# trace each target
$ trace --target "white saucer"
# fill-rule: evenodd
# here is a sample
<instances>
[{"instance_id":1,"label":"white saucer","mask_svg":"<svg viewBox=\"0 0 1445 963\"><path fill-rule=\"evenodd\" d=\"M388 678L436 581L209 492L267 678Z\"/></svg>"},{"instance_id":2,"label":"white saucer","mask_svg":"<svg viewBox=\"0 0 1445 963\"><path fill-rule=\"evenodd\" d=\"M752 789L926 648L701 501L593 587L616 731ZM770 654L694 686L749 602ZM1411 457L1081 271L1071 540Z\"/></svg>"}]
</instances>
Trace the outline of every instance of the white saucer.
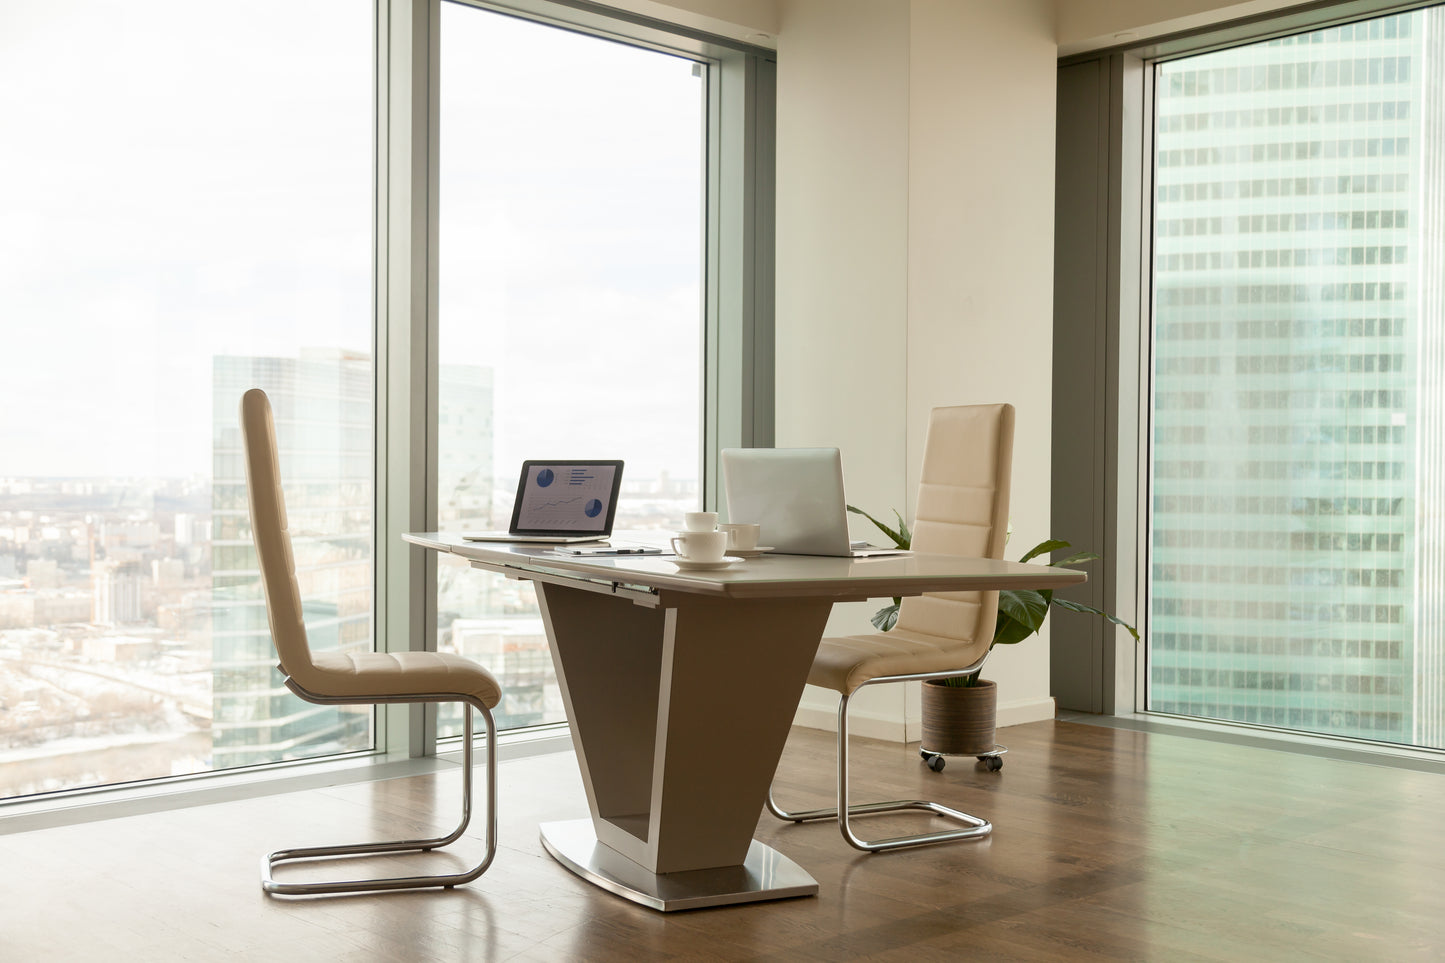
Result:
<instances>
[{"instance_id":1,"label":"white saucer","mask_svg":"<svg viewBox=\"0 0 1445 963\"><path fill-rule=\"evenodd\" d=\"M745 558L752 558L773 550L773 546L758 546L751 549L732 549L731 552L734 556Z\"/></svg>"},{"instance_id":2,"label":"white saucer","mask_svg":"<svg viewBox=\"0 0 1445 963\"><path fill-rule=\"evenodd\" d=\"M745 559L734 556L724 556L720 561L698 561L675 556L668 560L683 570L697 571L716 570L728 567Z\"/></svg>"}]
</instances>

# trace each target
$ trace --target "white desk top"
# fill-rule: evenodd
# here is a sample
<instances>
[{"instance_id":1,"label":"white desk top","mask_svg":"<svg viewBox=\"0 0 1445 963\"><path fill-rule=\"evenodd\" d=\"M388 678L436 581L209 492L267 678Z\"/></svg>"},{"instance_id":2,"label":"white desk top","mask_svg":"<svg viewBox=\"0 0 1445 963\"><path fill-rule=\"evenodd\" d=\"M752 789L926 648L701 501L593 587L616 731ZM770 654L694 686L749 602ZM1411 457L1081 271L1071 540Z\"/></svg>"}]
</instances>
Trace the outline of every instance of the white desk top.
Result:
<instances>
[{"instance_id":1,"label":"white desk top","mask_svg":"<svg viewBox=\"0 0 1445 963\"><path fill-rule=\"evenodd\" d=\"M553 573L573 578L660 590L727 598L821 597L854 599L917 595L927 592L989 590L1020 588L1044 589L1059 588L1086 581L1085 573L1077 570L989 559L917 554L855 558L763 554L718 571L683 571L666 556L567 557L550 553L550 546L533 543L468 542L457 533L406 533L402 538L419 546L456 555L496 570L514 570L521 578L530 573ZM614 533L614 542L657 544L667 533Z\"/></svg>"}]
</instances>

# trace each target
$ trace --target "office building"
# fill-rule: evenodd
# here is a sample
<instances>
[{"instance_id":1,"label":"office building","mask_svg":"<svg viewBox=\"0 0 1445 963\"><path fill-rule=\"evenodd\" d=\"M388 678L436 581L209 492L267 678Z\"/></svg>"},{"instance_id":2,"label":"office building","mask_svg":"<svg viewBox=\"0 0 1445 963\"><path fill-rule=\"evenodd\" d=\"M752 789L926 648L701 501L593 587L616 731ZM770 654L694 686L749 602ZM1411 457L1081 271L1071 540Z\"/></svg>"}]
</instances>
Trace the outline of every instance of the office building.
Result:
<instances>
[{"instance_id":1,"label":"office building","mask_svg":"<svg viewBox=\"0 0 1445 963\"><path fill-rule=\"evenodd\" d=\"M320 350L303 353L299 359L219 356L215 359L216 429L216 476L213 491L215 529L234 537L214 540L213 586L214 766L224 768L368 747L370 743L370 713L365 707L337 709L305 704L285 689L277 672L250 540L234 400L249 386L264 385L276 410L279 450L289 478L296 464L304 477L288 494L288 512L297 546L298 570L306 605L308 634L315 648L365 651L371 648L371 498L370 357L363 354ZM438 513L447 524L487 526L491 507L491 371L470 366L443 365L441 428L449 458L441 469L446 498ZM456 591L463 600L475 594L480 578L460 579Z\"/></svg>"},{"instance_id":2,"label":"office building","mask_svg":"<svg viewBox=\"0 0 1445 963\"><path fill-rule=\"evenodd\" d=\"M339 351L314 351L297 358L218 356L214 359L213 604L212 612L213 768L226 768L369 748L372 716L366 707L323 707L303 702L287 691L277 670L250 534L236 400L249 386L264 385L276 410L278 451L293 485L286 495L309 638L317 650L368 651L372 648L371 602L372 582L371 361L369 355Z\"/></svg>"},{"instance_id":3,"label":"office building","mask_svg":"<svg viewBox=\"0 0 1445 963\"><path fill-rule=\"evenodd\" d=\"M1161 68L1158 85L1152 604L1150 707L1162 711L1387 741L1440 746L1445 735L1437 682L1445 641L1436 602L1445 584L1429 532L1445 483L1430 467L1445 444L1437 386L1445 376L1435 334L1442 237L1436 169L1445 123L1438 78L1445 58L1439 9L1324 30L1173 62Z\"/></svg>"},{"instance_id":4,"label":"office building","mask_svg":"<svg viewBox=\"0 0 1445 963\"><path fill-rule=\"evenodd\" d=\"M138 562L108 562L97 565L93 571L94 603L93 622L102 625L116 626L139 622L143 618L142 597L143 570Z\"/></svg>"}]
</instances>

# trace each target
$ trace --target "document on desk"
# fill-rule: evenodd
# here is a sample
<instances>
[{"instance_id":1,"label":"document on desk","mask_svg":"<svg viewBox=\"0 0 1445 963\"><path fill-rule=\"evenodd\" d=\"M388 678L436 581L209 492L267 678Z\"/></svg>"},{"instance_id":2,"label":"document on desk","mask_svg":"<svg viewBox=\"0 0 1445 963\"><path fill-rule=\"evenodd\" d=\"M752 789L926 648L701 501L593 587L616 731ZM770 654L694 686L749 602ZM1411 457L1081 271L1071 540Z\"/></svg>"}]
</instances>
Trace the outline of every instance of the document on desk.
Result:
<instances>
[{"instance_id":1,"label":"document on desk","mask_svg":"<svg viewBox=\"0 0 1445 963\"><path fill-rule=\"evenodd\" d=\"M622 546L602 545L566 545L555 547L549 551L553 554L575 557L594 557L648 555L659 555L664 554L662 549L653 547L633 545Z\"/></svg>"}]
</instances>

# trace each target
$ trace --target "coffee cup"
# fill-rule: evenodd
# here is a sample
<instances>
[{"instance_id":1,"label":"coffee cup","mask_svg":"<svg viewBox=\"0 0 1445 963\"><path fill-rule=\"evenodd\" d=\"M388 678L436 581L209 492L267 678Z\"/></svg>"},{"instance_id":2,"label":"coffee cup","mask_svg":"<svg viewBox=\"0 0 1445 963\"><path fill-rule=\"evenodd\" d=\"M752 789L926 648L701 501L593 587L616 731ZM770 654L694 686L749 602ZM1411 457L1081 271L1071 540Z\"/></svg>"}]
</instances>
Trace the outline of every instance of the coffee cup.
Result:
<instances>
[{"instance_id":1,"label":"coffee cup","mask_svg":"<svg viewBox=\"0 0 1445 963\"><path fill-rule=\"evenodd\" d=\"M712 532L717 528L718 518L718 513L709 511L697 511L684 513L684 529L689 532Z\"/></svg>"},{"instance_id":2,"label":"coffee cup","mask_svg":"<svg viewBox=\"0 0 1445 963\"><path fill-rule=\"evenodd\" d=\"M720 525L718 529L727 534L727 550L751 551L757 547L760 534L760 525L756 523L729 522Z\"/></svg>"},{"instance_id":3,"label":"coffee cup","mask_svg":"<svg viewBox=\"0 0 1445 963\"><path fill-rule=\"evenodd\" d=\"M717 562L723 560L727 544L727 534L720 531L686 531L679 533L671 539L671 545L675 554L684 560L700 562Z\"/></svg>"}]
</instances>

